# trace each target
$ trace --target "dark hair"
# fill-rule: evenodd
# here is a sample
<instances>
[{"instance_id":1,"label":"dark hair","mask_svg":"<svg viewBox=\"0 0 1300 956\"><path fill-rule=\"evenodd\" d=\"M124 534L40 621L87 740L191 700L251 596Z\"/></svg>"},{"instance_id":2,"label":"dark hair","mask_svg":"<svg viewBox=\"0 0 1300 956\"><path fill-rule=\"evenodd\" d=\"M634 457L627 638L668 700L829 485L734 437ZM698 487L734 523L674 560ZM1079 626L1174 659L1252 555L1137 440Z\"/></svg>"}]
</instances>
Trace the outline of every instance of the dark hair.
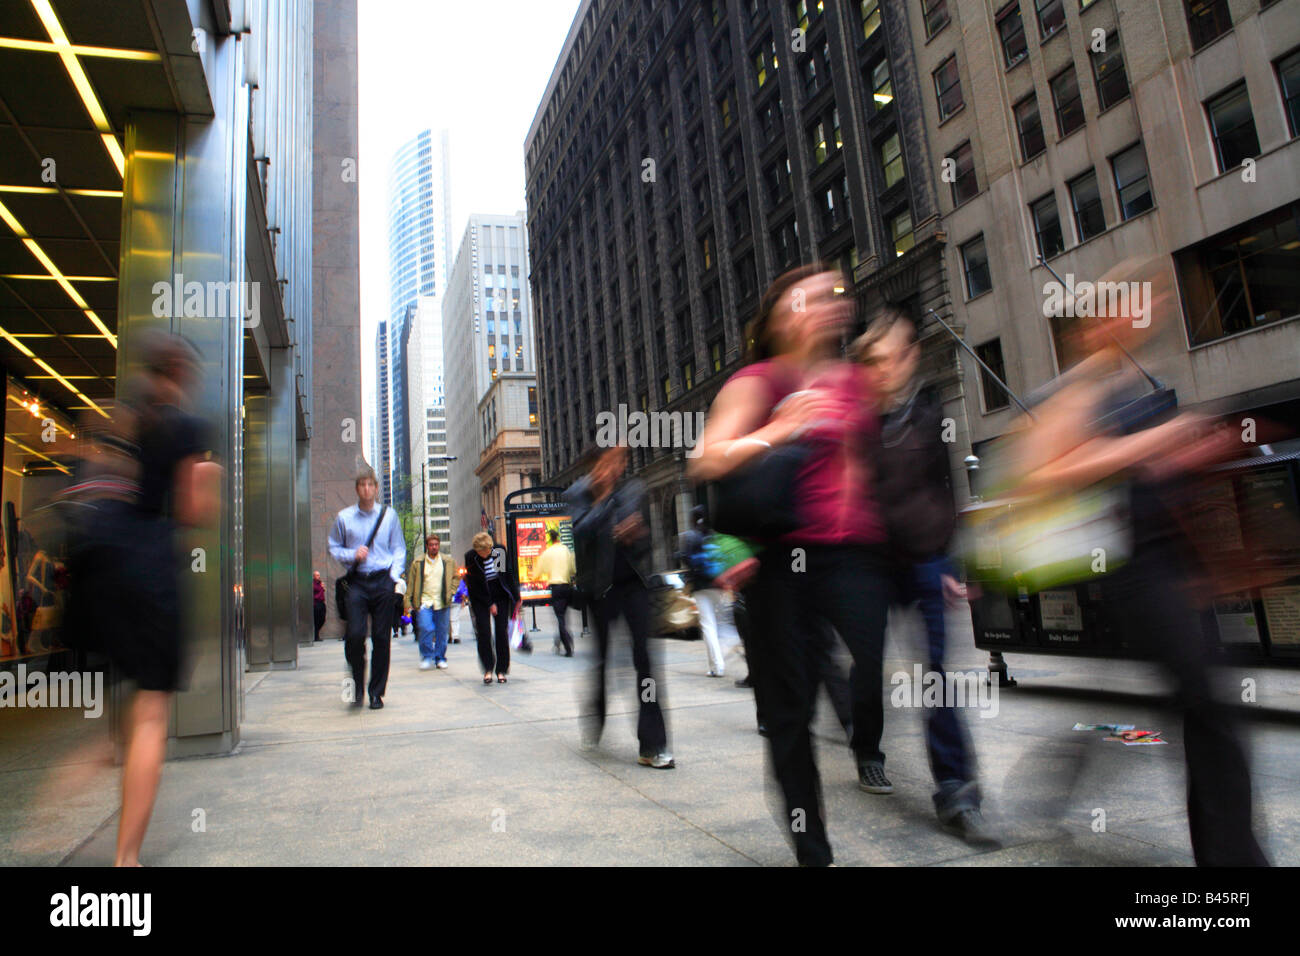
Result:
<instances>
[{"instance_id":1,"label":"dark hair","mask_svg":"<svg viewBox=\"0 0 1300 956\"><path fill-rule=\"evenodd\" d=\"M745 363L751 363L766 360L777 354L773 347L770 325L773 312L788 291L800 282L812 276L832 270L822 263L814 262L796 267L777 277L766 290L759 304L756 314L745 327Z\"/></svg>"},{"instance_id":2,"label":"dark hair","mask_svg":"<svg viewBox=\"0 0 1300 956\"><path fill-rule=\"evenodd\" d=\"M908 345L918 342L917 324L906 311L892 304L887 304L881 310L877 317L868 327L865 332L851 343L848 350L849 357L855 361L862 362L867 360L871 347L891 332L896 325L903 323L909 332Z\"/></svg>"}]
</instances>

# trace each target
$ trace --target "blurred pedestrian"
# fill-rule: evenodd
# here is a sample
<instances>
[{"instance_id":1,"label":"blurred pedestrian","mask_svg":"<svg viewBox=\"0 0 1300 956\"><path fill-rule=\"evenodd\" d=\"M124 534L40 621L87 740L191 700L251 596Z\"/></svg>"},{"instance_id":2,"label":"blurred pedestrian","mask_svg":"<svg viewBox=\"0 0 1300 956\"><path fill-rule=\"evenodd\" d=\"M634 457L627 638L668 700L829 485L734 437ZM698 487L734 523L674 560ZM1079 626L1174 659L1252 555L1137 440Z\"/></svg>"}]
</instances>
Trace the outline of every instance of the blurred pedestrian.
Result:
<instances>
[{"instance_id":1,"label":"blurred pedestrian","mask_svg":"<svg viewBox=\"0 0 1300 956\"><path fill-rule=\"evenodd\" d=\"M584 732L583 747L592 748L599 742L606 716L606 675L611 627L622 616L630 632L639 703L638 729L639 764L659 769L672 769L676 763L668 746L667 731L660 704L663 688L653 671L648 641L650 629L650 601L647 586L651 549L648 502L644 483L626 478L627 447L616 446L603 451L589 471L566 491L565 499L572 509L579 590L589 597L594 614L597 660Z\"/></svg>"},{"instance_id":2,"label":"blurred pedestrian","mask_svg":"<svg viewBox=\"0 0 1300 956\"><path fill-rule=\"evenodd\" d=\"M944 413L939 396L919 372L921 352L914 323L900 311L889 307L851 347L851 355L870 369L880 394L881 423L874 455L876 468L873 485L888 531L894 588L891 601L899 607L918 606L924 622L929 679L948 683L944 663L946 644L945 606L965 603L965 590L947 553L957 524L947 444L944 440ZM943 828L974 844L996 843L982 816L973 753L950 694L945 691L934 706L925 708L926 745L937 790L932 797ZM869 793L891 793L893 788L880 766L859 783ZM854 693L879 693L869 681L854 681Z\"/></svg>"},{"instance_id":3,"label":"blurred pedestrian","mask_svg":"<svg viewBox=\"0 0 1300 956\"><path fill-rule=\"evenodd\" d=\"M808 264L781 275L763 295L757 316L746 329L749 363L730 378L716 398L688 471L693 479L709 481L764 467L769 451L791 444L807 451L789 489L779 489L796 511L796 528L765 543L752 585L745 589L753 634L749 653L760 713L767 728L772 765L784 799L784 830L791 836L800 865L829 865L833 858L825 826L820 784L811 737L811 723L825 645L824 625L832 626L847 645L865 687L880 688L888 583L884 525L870 495L870 473L865 453L877 426L876 397L864 369L836 357L852 316L851 301L836 292L847 284L841 273ZM884 716L880 693L858 695L853 712L853 747L859 767L884 760L872 745Z\"/></svg>"},{"instance_id":4,"label":"blurred pedestrian","mask_svg":"<svg viewBox=\"0 0 1300 956\"><path fill-rule=\"evenodd\" d=\"M331 555L347 569L348 578L345 656L351 668L354 692L353 706L361 707L363 687L368 690L370 709L382 709L390 662L393 616L398 610L396 588L404 561L406 549L397 515L385 506L375 509L379 489L376 474L370 466L364 465L354 481L359 503L340 512L331 530L328 543ZM371 673L368 688L365 682L366 658L365 644L367 619L369 619L372 650Z\"/></svg>"},{"instance_id":5,"label":"blurred pedestrian","mask_svg":"<svg viewBox=\"0 0 1300 956\"><path fill-rule=\"evenodd\" d=\"M561 542L558 530L551 528L547 530L548 546L539 556L533 568L534 582L548 587L551 593L551 605L556 615L558 632L555 647L557 652L562 645L564 657L573 657L573 642L565 619L571 596L571 584L575 571L575 561L572 551Z\"/></svg>"},{"instance_id":6,"label":"blurred pedestrian","mask_svg":"<svg viewBox=\"0 0 1300 956\"><path fill-rule=\"evenodd\" d=\"M313 606L314 628L315 632L314 641L317 642L321 641L320 633L326 619L326 593L320 571L313 571Z\"/></svg>"},{"instance_id":7,"label":"blurred pedestrian","mask_svg":"<svg viewBox=\"0 0 1300 956\"><path fill-rule=\"evenodd\" d=\"M693 527L684 535L681 551L699 613L700 627L709 665L708 676L718 678L725 677L725 654L741 641L725 600L725 593L716 580L725 568L711 546L711 532L707 524L704 508L698 506L692 510Z\"/></svg>"},{"instance_id":8,"label":"blurred pedestrian","mask_svg":"<svg viewBox=\"0 0 1300 956\"><path fill-rule=\"evenodd\" d=\"M1205 418L1185 412L1170 418L1152 412L1150 384L1125 353L1139 346L1149 331L1177 321L1168 261L1152 259L1121 264L1102 280L1148 291L1120 301L1098 318L1080 319L1067 333L1065 346L1076 364L1028 398L1035 418L1017 422L1010 431L1011 471L1017 478L1009 493L1016 499L1058 502L1104 485L1126 491L1132 550L1123 566L1101 578L1110 618L1122 627L1122 639L1138 653L1159 661L1173 681L1175 705L1183 716L1189 829L1195 861L1202 866L1268 865L1252 829L1252 793L1248 761L1229 709L1216 695L1210 654L1187 592L1190 548L1168 504L1187 475L1242 449L1238 429L1213 429Z\"/></svg>"},{"instance_id":9,"label":"blurred pedestrian","mask_svg":"<svg viewBox=\"0 0 1300 956\"><path fill-rule=\"evenodd\" d=\"M479 660L484 672L483 684L491 684L494 676L498 683L506 684L510 663L509 629L512 613L520 602L507 580L504 573L498 570L493 554L493 540L487 532L479 532L472 540L472 548L465 556L467 594L477 640Z\"/></svg>"},{"instance_id":10,"label":"blurred pedestrian","mask_svg":"<svg viewBox=\"0 0 1300 956\"><path fill-rule=\"evenodd\" d=\"M452 601L457 589L456 568L451 558L440 552L440 536L432 532L425 537L425 553L415 558L405 576L410 586L404 597L404 609L412 619L421 655L420 669L447 669L446 657Z\"/></svg>"},{"instance_id":11,"label":"blurred pedestrian","mask_svg":"<svg viewBox=\"0 0 1300 956\"><path fill-rule=\"evenodd\" d=\"M87 548L75 566L73 627L93 626L104 635L104 645L118 670L134 683L136 689L126 711L121 807L115 861L116 866L136 866L155 800L164 761L172 695L182 684L185 612L181 600L180 568L187 565L176 547L180 529L211 526L220 512L222 470L212 459L209 429L189 408L201 365L199 355L184 338L160 333L144 340L142 368L126 388L127 399L115 412L111 427L122 473L103 481L117 488L99 502L93 528L88 528Z\"/></svg>"}]
</instances>

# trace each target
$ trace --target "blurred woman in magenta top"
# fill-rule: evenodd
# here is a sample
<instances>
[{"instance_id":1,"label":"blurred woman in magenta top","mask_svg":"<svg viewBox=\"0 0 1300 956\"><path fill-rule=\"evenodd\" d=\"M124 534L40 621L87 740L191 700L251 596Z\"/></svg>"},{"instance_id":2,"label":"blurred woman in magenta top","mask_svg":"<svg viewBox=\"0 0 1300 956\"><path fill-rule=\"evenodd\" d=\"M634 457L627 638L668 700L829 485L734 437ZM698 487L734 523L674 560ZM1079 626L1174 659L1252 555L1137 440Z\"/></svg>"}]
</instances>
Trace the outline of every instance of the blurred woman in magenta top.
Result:
<instances>
[{"instance_id":1,"label":"blurred woman in magenta top","mask_svg":"<svg viewBox=\"0 0 1300 956\"><path fill-rule=\"evenodd\" d=\"M749 659L760 711L767 727L773 768L784 795L784 808L774 808L781 828L792 839L799 863L826 866L833 860L821 808L821 791L810 732L827 623L841 635L855 660L854 749L862 781L865 767L883 768L883 755L873 748L883 719L880 690L888 585L884 526L871 495L870 447L878 428L874 388L863 368L840 358L841 345L852 324L852 300L835 291L847 285L839 272L813 264L789 271L772 282L746 332L749 364L734 374L717 395L689 471L695 481L715 481L757 461L773 447L788 443L804 444L810 455L796 479L798 529L766 544L749 581L728 582L744 589L755 631Z\"/></svg>"}]
</instances>

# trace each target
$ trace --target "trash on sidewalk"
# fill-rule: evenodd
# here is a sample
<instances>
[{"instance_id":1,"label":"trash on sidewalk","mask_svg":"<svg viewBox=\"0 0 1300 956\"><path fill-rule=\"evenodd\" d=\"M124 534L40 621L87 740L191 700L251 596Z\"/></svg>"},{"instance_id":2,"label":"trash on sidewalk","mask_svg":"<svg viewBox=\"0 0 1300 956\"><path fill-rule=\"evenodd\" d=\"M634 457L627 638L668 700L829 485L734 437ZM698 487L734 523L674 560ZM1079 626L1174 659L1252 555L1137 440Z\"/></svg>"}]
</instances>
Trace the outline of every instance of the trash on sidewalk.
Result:
<instances>
[{"instance_id":1,"label":"trash on sidewalk","mask_svg":"<svg viewBox=\"0 0 1300 956\"><path fill-rule=\"evenodd\" d=\"M1134 730L1136 725L1126 724L1092 724L1076 723L1073 728L1074 731L1084 731L1105 730L1117 733Z\"/></svg>"},{"instance_id":2,"label":"trash on sidewalk","mask_svg":"<svg viewBox=\"0 0 1300 956\"><path fill-rule=\"evenodd\" d=\"M1148 731L1131 729L1119 733L1117 736L1109 736L1104 739L1111 742L1121 742L1128 746L1158 745L1168 743L1159 737L1160 731Z\"/></svg>"}]
</instances>

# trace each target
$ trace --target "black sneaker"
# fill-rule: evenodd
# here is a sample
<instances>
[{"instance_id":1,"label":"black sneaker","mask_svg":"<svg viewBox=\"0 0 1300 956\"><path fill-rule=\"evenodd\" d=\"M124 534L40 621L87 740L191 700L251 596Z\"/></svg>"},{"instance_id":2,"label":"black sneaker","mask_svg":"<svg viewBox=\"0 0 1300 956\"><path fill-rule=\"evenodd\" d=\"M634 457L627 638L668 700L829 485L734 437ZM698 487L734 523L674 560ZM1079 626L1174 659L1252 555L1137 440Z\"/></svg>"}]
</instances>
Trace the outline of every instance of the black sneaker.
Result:
<instances>
[{"instance_id":1,"label":"black sneaker","mask_svg":"<svg viewBox=\"0 0 1300 956\"><path fill-rule=\"evenodd\" d=\"M884 774L883 765L877 761L864 761L859 764L859 788L866 792L876 794L892 794L894 789L892 784Z\"/></svg>"},{"instance_id":2,"label":"black sneaker","mask_svg":"<svg viewBox=\"0 0 1300 956\"><path fill-rule=\"evenodd\" d=\"M741 688L752 688L753 684L749 674L745 677L734 681L734 686Z\"/></svg>"},{"instance_id":3,"label":"black sneaker","mask_svg":"<svg viewBox=\"0 0 1300 956\"><path fill-rule=\"evenodd\" d=\"M947 832L960 837L967 843L973 846L995 848L1001 846L1001 842L996 838L979 810L971 808L962 810L945 820L941 821L943 828Z\"/></svg>"}]
</instances>

